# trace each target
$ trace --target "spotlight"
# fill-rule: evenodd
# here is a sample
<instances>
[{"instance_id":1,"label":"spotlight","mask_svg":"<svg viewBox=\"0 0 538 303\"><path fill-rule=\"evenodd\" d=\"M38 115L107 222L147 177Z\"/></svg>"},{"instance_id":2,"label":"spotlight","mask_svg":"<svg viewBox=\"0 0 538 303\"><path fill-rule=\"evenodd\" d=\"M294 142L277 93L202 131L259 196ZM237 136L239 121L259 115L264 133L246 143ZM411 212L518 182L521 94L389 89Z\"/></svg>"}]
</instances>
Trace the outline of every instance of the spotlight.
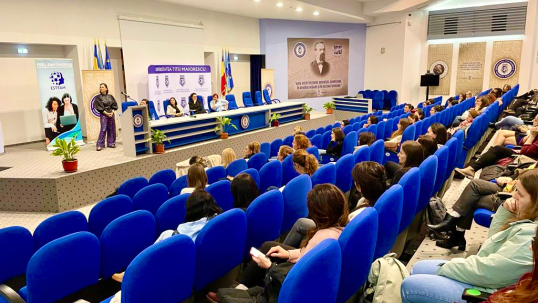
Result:
<instances>
[{"instance_id":1,"label":"spotlight","mask_svg":"<svg viewBox=\"0 0 538 303\"><path fill-rule=\"evenodd\" d=\"M301 7L297 7L296 10L297 12L301 12L303 9Z\"/></svg>"},{"instance_id":2,"label":"spotlight","mask_svg":"<svg viewBox=\"0 0 538 303\"><path fill-rule=\"evenodd\" d=\"M279 2L275 5L278 7L282 7L283 5L283 3L281 2Z\"/></svg>"},{"instance_id":3,"label":"spotlight","mask_svg":"<svg viewBox=\"0 0 538 303\"><path fill-rule=\"evenodd\" d=\"M318 11L314 11L313 14L313 15L318 16L319 14L319 12Z\"/></svg>"}]
</instances>

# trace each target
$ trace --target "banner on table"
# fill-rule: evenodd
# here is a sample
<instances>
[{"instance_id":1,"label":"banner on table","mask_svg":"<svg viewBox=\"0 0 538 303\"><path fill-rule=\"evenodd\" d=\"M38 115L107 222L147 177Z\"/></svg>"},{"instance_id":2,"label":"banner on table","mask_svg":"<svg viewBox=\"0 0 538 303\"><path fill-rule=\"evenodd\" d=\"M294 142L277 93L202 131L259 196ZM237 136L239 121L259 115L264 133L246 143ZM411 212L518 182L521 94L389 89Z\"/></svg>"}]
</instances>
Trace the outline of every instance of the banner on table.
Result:
<instances>
[{"instance_id":1,"label":"banner on table","mask_svg":"<svg viewBox=\"0 0 538 303\"><path fill-rule=\"evenodd\" d=\"M456 89L456 93L460 93L470 91L475 95L479 94L483 89L484 70L486 49L486 42L476 42L474 43L461 43L459 47L459 53L457 77Z\"/></svg>"},{"instance_id":2,"label":"banner on table","mask_svg":"<svg viewBox=\"0 0 538 303\"><path fill-rule=\"evenodd\" d=\"M159 116L164 116L166 112L166 108L164 108L163 102L171 97L175 97L182 111L188 115L189 114L188 97L193 93L200 95L204 98L204 106L207 110L207 96L212 95L211 88L211 71L210 66L206 65L150 65L148 68L148 87L149 94L148 99L154 102L155 108Z\"/></svg>"},{"instance_id":3,"label":"banner on table","mask_svg":"<svg viewBox=\"0 0 538 303\"><path fill-rule=\"evenodd\" d=\"M435 45L429 45L428 60L428 64L430 72L440 76L439 86L429 88L432 95L450 95L451 73L453 50L453 44L437 44Z\"/></svg>"},{"instance_id":4,"label":"banner on table","mask_svg":"<svg viewBox=\"0 0 538 303\"><path fill-rule=\"evenodd\" d=\"M96 98L100 93L99 87L101 83L107 84L109 93L111 94L115 91L114 78L114 74L112 70L82 70L83 95L86 127L87 141L90 142L95 142L98 138L100 130L100 114L95 108L94 103ZM118 96L114 96L118 104L118 110L115 116L116 120L116 128L120 125L119 120L119 113L121 113L121 98Z\"/></svg>"},{"instance_id":5,"label":"banner on table","mask_svg":"<svg viewBox=\"0 0 538 303\"><path fill-rule=\"evenodd\" d=\"M53 150L55 149L51 146L55 144L55 140L59 138L69 141L74 138L78 145L83 145L79 114L76 96L76 88L74 79L73 62L71 59L36 59L36 69L40 92L40 99L43 123L48 150ZM64 99L70 98L72 106L64 105Z\"/></svg>"},{"instance_id":6,"label":"banner on table","mask_svg":"<svg viewBox=\"0 0 538 303\"><path fill-rule=\"evenodd\" d=\"M317 39L307 38L288 38L288 99L295 99L347 95L348 91L349 49L349 39L335 39L321 38Z\"/></svg>"},{"instance_id":7,"label":"banner on table","mask_svg":"<svg viewBox=\"0 0 538 303\"><path fill-rule=\"evenodd\" d=\"M493 43L492 60L492 66L489 87L496 88L501 88L506 84L513 86L519 82L519 72L523 40L514 40L512 41L496 41Z\"/></svg>"},{"instance_id":8,"label":"banner on table","mask_svg":"<svg viewBox=\"0 0 538 303\"><path fill-rule=\"evenodd\" d=\"M263 90L267 90L271 99L274 99L274 87L274 69L261 69L261 74L262 88ZM263 91L262 93L262 99L263 97Z\"/></svg>"}]
</instances>

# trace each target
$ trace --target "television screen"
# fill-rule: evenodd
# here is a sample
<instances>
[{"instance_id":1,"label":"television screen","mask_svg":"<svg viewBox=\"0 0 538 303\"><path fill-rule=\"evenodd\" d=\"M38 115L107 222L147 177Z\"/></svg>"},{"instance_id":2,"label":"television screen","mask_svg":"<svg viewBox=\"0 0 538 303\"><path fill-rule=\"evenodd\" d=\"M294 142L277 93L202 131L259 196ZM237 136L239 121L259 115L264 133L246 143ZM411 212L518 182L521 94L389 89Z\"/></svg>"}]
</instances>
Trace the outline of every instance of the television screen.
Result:
<instances>
[{"instance_id":1,"label":"television screen","mask_svg":"<svg viewBox=\"0 0 538 303\"><path fill-rule=\"evenodd\" d=\"M439 75L431 74L421 75L421 82L420 86L439 86L439 82L440 78Z\"/></svg>"}]
</instances>

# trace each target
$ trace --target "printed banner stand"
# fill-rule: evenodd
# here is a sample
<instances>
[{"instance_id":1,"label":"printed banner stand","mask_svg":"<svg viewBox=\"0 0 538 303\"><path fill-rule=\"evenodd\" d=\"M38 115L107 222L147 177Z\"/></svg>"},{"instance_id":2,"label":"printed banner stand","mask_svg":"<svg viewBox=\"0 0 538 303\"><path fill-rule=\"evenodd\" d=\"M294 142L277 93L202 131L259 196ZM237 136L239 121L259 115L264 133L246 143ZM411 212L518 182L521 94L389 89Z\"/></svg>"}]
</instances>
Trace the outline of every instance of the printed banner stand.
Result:
<instances>
[{"instance_id":1,"label":"printed banner stand","mask_svg":"<svg viewBox=\"0 0 538 303\"><path fill-rule=\"evenodd\" d=\"M43 124L47 146L47 150L51 151L55 149L53 146L57 139L64 139L69 142L73 137L78 145L83 145L79 112L76 97L76 88L74 79L73 62L71 59L36 59L36 69L39 86L42 112Z\"/></svg>"},{"instance_id":2,"label":"printed banner stand","mask_svg":"<svg viewBox=\"0 0 538 303\"><path fill-rule=\"evenodd\" d=\"M274 69L261 69L262 88L263 90L267 90L270 98L275 100L275 96L274 75ZM262 98L263 100L263 96L262 94Z\"/></svg>"},{"instance_id":3,"label":"printed banner stand","mask_svg":"<svg viewBox=\"0 0 538 303\"><path fill-rule=\"evenodd\" d=\"M96 98L100 93L99 89L100 83L106 83L110 94L112 94L115 90L113 70L82 70L83 95L86 127L87 142L90 143L96 142L98 138L100 130L100 113L95 109L94 102ZM119 124L118 121L118 117L121 112L121 101L119 96L114 96L118 105L118 110L116 114L116 133Z\"/></svg>"}]
</instances>

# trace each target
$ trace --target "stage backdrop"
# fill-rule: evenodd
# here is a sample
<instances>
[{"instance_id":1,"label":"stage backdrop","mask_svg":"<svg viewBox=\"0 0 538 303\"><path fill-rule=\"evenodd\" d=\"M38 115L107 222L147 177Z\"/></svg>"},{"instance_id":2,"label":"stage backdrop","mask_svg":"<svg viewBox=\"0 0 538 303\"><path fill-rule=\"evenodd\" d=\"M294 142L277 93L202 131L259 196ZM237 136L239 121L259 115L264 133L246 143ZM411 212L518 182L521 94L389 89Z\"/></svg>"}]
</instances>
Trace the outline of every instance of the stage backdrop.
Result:
<instances>
[{"instance_id":1,"label":"stage backdrop","mask_svg":"<svg viewBox=\"0 0 538 303\"><path fill-rule=\"evenodd\" d=\"M211 88L211 70L209 65L150 65L148 68L148 87L149 94L148 99L153 101L157 112L161 116L165 116L166 110L162 103L171 97L175 97L182 109L184 113L189 114L188 107L188 98L191 93L196 93L204 98L204 106L207 110L207 96L212 95Z\"/></svg>"},{"instance_id":2,"label":"stage backdrop","mask_svg":"<svg viewBox=\"0 0 538 303\"><path fill-rule=\"evenodd\" d=\"M275 90L274 83L274 69L261 69L261 73L262 89L264 90L268 90L270 98L273 99L274 97L274 88ZM263 91L262 93L262 100L263 98Z\"/></svg>"},{"instance_id":3,"label":"stage backdrop","mask_svg":"<svg viewBox=\"0 0 538 303\"><path fill-rule=\"evenodd\" d=\"M108 87L109 92L115 92L114 78L114 74L112 70L83 70L82 73L83 93L87 139L88 143L97 141L100 130L100 113L95 108L94 103L95 99L100 93L99 89L100 83L106 83ZM114 96L118 104L118 110L115 115L117 128L119 124L119 114L121 114L121 100L120 96Z\"/></svg>"},{"instance_id":4,"label":"stage backdrop","mask_svg":"<svg viewBox=\"0 0 538 303\"><path fill-rule=\"evenodd\" d=\"M451 74L451 70L453 53L453 44L437 44L435 45L429 45L428 64L430 71L435 74L440 76L440 82L438 87L431 87L429 92L433 95L450 95Z\"/></svg>"},{"instance_id":5,"label":"stage backdrop","mask_svg":"<svg viewBox=\"0 0 538 303\"><path fill-rule=\"evenodd\" d=\"M69 141L74 137L78 145L84 144L82 138L80 123L80 118L76 119L76 123L71 130L63 131L60 122L60 117L57 110L63 109L62 102L56 105L57 102L51 102L52 111L47 110L47 104L50 98L55 97L62 101L63 94L70 94L73 105L77 106L75 80L74 82L73 61L70 59L36 59L36 66L38 82L39 83L43 125L46 136L51 142L47 145L47 150L54 150L53 146L57 137ZM69 116L72 115L68 112L62 116ZM57 124L52 122L57 120ZM69 127L65 124L64 128Z\"/></svg>"},{"instance_id":6,"label":"stage backdrop","mask_svg":"<svg viewBox=\"0 0 538 303\"><path fill-rule=\"evenodd\" d=\"M513 41L495 41L493 45L492 60L492 66L489 86L493 88L499 87L500 89L505 84L509 84L513 86L519 82L519 72L523 40L515 40Z\"/></svg>"},{"instance_id":7,"label":"stage backdrop","mask_svg":"<svg viewBox=\"0 0 538 303\"><path fill-rule=\"evenodd\" d=\"M349 46L349 39L332 39L292 38L288 38L288 99L294 99L324 97L348 94Z\"/></svg>"},{"instance_id":8,"label":"stage backdrop","mask_svg":"<svg viewBox=\"0 0 538 303\"><path fill-rule=\"evenodd\" d=\"M476 95L483 90L484 69L486 49L486 42L477 42L475 43L461 43L459 49L458 69L457 74L456 92L457 94L469 91Z\"/></svg>"}]
</instances>

